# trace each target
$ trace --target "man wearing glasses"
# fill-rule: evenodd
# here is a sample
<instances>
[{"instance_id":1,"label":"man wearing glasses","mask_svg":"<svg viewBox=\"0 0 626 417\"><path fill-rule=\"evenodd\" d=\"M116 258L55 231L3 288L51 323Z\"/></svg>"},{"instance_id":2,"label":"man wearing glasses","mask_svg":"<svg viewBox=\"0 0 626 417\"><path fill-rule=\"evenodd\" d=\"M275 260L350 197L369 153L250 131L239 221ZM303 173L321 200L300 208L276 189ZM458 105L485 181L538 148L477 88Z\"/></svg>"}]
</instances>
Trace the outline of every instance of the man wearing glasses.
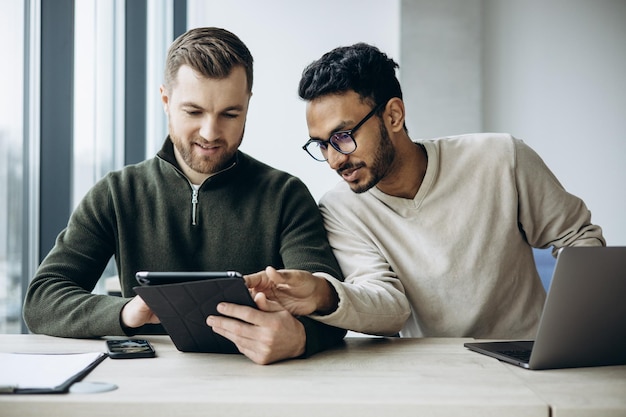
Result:
<instances>
[{"instance_id":1,"label":"man wearing glasses","mask_svg":"<svg viewBox=\"0 0 626 417\"><path fill-rule=\"evenodd\" d=\"M414 337L533 338L546 295L534 264L532 248L553 247L553 253L563 246L605 245L600 227L591 224L591 214L582 200L566 192L538 155L523 142L506 134L476 134L413 142L407 133L402 92L394 71L399 65L376 48L363 43L330 51L305 69L299 87L300 97L307 101L306 118L310 136L303 149L317 161L324 161L345 180L322 197L320 205L329 239L346 279L344 283L298 271L277 271L271 268L250 277L271 298L278 300L294 314L311 314L320 321L363 333Z\"/></svg>"}]
</instances>

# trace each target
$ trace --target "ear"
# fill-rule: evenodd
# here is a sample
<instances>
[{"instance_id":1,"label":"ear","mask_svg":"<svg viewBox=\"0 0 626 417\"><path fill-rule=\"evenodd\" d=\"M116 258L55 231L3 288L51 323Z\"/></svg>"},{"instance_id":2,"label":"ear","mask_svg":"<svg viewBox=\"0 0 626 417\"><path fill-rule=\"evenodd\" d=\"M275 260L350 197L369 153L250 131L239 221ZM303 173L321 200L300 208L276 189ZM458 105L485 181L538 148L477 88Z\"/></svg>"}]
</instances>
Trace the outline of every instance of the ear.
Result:
<instances>
[{"instance_id":1,"label":"ear","mask_svg":"<svg viewBox=\"0 0 626 417\"><path fill-rule=\"evenodd\" d=\"M390 131L395 132L400 131L404 129L405 115L405 109L403 101L399 98L395 97L389 100L386 106L386 113L389 115L384 119L389 123L389 127Z\"/></svg>"},{"instance_id":2,"label":"ear","mask_svg":"<svg viewBox=\"0 0 626 417\"><path fill-rule=\"evenodd\" d=\"M161 99L163 106L164 111L168 116L169 114L169 96L165 86L161 85L159 90L160 90Z\"/></svg>"}]
</instances>

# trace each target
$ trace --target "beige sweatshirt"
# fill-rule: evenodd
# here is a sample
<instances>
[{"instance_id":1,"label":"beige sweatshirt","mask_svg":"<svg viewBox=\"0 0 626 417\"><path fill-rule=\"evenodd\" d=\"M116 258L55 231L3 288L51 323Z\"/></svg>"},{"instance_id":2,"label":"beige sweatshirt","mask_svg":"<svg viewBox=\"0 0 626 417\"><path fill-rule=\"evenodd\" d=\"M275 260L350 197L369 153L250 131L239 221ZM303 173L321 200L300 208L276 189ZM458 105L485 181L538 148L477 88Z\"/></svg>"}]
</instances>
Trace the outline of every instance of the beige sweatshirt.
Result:
<instances>
[{"instance_id":1,"label":"beige sweatshirt","mask_svg":"<svg viewBox=\"0 0 626 417\"><path fill-rule=\"evenodd\" d=\"M331 244L345 276L344 283L327 276L339 295L339 308L328 316L313 316L323 322L363 333L389 335L398 332L404 337L533 338L546 296L535 266L531 247L545 248L552 246L554 255L561 246L605 245L600 227L591 224L591 214L581 199L566 192L538 155L521 141L504 134L476 134L422 141L428 155L428 165L423 184L413 200L389 196L374 188L363 194L353 193L343 181L321 198L320 205Z\"/></svg>"}]
</instances>

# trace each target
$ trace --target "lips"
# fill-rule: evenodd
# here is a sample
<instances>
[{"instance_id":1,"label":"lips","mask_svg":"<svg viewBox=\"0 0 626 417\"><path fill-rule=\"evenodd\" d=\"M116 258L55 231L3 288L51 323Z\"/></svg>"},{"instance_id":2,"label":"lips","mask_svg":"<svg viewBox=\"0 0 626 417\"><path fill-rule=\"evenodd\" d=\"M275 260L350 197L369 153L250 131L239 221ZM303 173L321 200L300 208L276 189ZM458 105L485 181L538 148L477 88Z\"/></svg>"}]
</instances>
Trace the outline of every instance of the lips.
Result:
<instances>
[{"instance_id":1,"label":"lips","mask_svg":"<svg viewBox=\"0 0 626 417\"><path fill-rule=\"evenodd\" d=\"M353 165L348 165L337 170L338 174L346 181L349 182L353 182L357 180L359 171L364 165L365 164L360 164L355 166Z\"/></svg>"},{"instance_id":2,"label":"lips","mask_svg":"<svg viewBox=\"0 0 626 417\"><path fill-rule=\"evenodd\" d=\"M193 142L194 145L198 151L204 154L212 154L218 151L219 147L220 148L219 144L215 143L212 144L207 142L208 143Z\"/></svg>"},{"instance_id":3,"label":"lips","mask_svg":"<svg viewBox=\"0 0 626 417\"><path fill-rule=\"evenodd\" d=\"M217 145L211 145L207 143L204 143L206 144L196 142L195 145L203 149L209 149L217 147Z\"/></svg>"}]
</instances>

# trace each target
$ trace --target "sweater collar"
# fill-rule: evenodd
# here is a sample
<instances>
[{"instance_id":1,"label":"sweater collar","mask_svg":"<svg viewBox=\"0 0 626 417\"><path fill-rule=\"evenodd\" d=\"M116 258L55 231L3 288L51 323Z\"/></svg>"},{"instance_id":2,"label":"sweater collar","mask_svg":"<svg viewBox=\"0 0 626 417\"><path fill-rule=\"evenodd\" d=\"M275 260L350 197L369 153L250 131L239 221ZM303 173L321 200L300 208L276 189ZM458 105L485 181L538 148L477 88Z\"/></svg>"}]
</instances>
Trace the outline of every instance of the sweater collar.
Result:
<instances>
[{"instance_id":1,"label":"sweater collar","mask_svg":"<svg viewBox=\"0 0 626 417\"><path fill-rule=\"evenodd\" d=\"M156 156L173 166L182 174L182 170L174 154L174 146L172 141L168 134L162 147L158 152ZM245 156L242 152L238 150L233 159L232 163L227 168L212 175L205 181L216 179L219 177L229 177L228 173L233 173L237 172L241 169L241 165L245 162Z\"/></svg>"}]
</instances>

